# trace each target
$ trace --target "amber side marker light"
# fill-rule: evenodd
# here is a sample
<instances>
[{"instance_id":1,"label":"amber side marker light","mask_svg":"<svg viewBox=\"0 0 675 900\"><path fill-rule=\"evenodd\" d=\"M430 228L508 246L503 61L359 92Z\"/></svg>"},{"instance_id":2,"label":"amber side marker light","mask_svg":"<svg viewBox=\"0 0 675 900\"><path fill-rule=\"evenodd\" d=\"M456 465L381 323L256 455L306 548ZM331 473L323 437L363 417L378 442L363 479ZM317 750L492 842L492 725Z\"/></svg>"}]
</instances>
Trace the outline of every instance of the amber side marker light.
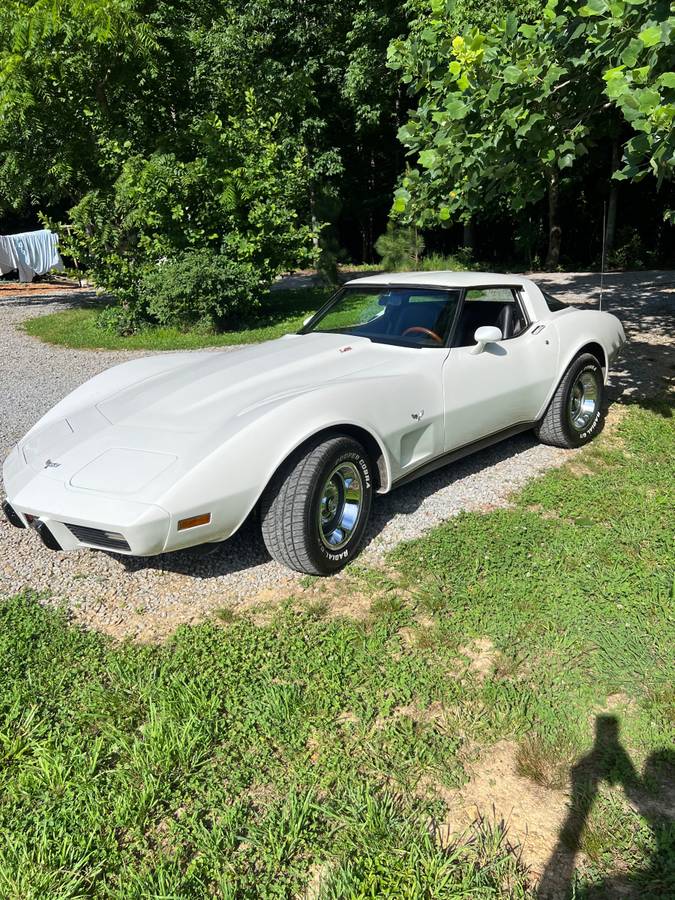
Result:
<instances>
[{"instance_id":1,"label":"amber side marker light","mask_svg":"<svg viewBox=\"0 0 675 900\"><path fill-rule=\"evenodd\" d=\"M210 523L211 519L211 514L209 513L202 514L183 519L178 521L177 530L184 530Z\"/></svg>"}]
</instances>

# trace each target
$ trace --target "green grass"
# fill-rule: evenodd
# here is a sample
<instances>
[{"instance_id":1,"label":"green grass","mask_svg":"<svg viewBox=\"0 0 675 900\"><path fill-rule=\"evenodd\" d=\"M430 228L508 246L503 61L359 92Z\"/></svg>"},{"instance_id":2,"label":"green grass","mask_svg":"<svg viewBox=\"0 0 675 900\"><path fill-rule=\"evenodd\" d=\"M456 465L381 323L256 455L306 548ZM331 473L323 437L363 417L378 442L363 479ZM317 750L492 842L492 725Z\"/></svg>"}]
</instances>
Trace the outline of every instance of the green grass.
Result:
<instances>
[{"instance_id":1,"label":"green grass","mask_svg":"<svg viewBox=\"0 0 675 900\"><path fill-rule=\"evenodd\" d=\"M68 310L28 319L22 326L26 332L48 343L81 349L134 350L185 350L216 346L227 346L260 342L274 339L298 330L307 316L317 310L335 289L328 287L277 291L270 292L256 322L242 330L211 334L199 330L185 331L168 327L148 328L129 336L121 336L97 327L97 321L102 305Z\"/></svg>"},{"instance_id":2,"label":"green grass","mask_svg":"<svg viewBox=\"0 0 675 900\"><path fill-rule=\"evenodd\" d=\"M428 823L443 820L444 803L420 783L452 789L466 781L465 763L504 737L518 743L518 770L533 781L556 789L570 766L592 748L594 719L612 694L622 698L615 708L622 750L600 747L594 758L601 784L580 841L589 863L580 875L576 895L585 896L618 867L642 897L667 897L675 891L673 826L626 808L622 788L637 778L645 795L657 798L675 723L674 622L672 596L673 423L665 406L630 408L616 434L583 452L584 475L571 468L550 472L517 495L514 508L459 516L421 540L402 546L390 559L394 574L355 570L346 586L373 596L373 614L368 622L326 618L323 604L287 604L268 625L224 613L215 623L181 629L167 645L143 648L117 644L69 625L64 615L40 605L32 594L8 599L0 608L0 896L10 898L301 898L308 883L322 883L316 895L325 898L443 898L534 897L534 890L500 830L483 826L447 847L432 838ZM476 638L491 640L496 649L487 678L471 670L466 647ZM432 702L443 716L423 715Z\"/></svg>"}]
</instances>

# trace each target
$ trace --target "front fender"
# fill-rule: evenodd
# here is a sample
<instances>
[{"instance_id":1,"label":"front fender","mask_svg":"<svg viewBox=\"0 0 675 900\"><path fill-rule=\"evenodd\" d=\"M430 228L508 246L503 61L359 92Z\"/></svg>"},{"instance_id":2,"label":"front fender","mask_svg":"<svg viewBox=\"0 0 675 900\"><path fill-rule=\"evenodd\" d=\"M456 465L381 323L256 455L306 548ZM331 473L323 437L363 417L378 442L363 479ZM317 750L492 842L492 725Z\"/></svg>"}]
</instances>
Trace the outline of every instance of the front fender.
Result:
<instances>
[{"instance_id":1,"label":"front fender","mask_svg":"<svg viewBox=\"0 0 675 900\"><path fill-rule=\"evenodd\" d=\"M372 419L362 413L366 405L378 406L378 397L369 392L360 378L347 387L344 382L307 391L247 410L230 423L227 435L221 435L221 441L178 481L155 501L165 509L181 511L177 516L182 518L210 511L214 525L212 540L224 539L234 533L249 515L279 467L299 447L317 434L342 427L359 428L366 432L377 445L381 453L384 476L381 491L389 490L393 479L391 454L384 437ZM396 386L392 384L386 388L396 397ZM365 394L370 398L367 404L363 400ZM398 381L394 375L389 381Z\"/></svg>"}]
</instances>

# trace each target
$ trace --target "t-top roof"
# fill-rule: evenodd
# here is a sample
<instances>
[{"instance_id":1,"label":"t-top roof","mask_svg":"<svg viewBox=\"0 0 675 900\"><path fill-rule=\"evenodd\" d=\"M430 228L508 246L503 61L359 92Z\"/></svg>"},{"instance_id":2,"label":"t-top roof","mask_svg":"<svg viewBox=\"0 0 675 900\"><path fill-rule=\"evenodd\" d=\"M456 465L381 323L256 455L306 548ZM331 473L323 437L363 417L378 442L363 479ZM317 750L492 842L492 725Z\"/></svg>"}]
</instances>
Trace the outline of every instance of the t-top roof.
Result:
<instances>
[{"instance_id":1,"label":"t-top roof","mask_svg":"<svg viewBox=\"0 0 675 900\"><path fill-rule=\"evenodd\" d=\"M417 272L383 273L352 279L345 284L349 286L367 286L408 285L436 287L461 288L498 286L505 285L522 285L531 284L530 280L522 275L476 272L434 271L436 272Z\"/></svg>"}]
</instances>

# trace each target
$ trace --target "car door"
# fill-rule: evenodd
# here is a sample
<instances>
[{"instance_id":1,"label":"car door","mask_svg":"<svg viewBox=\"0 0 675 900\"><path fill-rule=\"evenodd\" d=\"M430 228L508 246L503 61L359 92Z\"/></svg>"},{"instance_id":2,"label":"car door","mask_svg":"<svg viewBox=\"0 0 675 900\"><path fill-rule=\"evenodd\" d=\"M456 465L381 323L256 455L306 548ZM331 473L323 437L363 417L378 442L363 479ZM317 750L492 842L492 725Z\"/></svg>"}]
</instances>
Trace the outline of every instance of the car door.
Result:
<instances>
[{"instance_id":1,"label":"car door","mask_svg":"<svg viewBox=\"0 0 675 900\"><path fill-rule=\"evenodd\" d=\"M467 290L461 306L450 352L443 366L443 381L445 412L445 450L450 451L517 425L534 421L547 397L557 370L557 336L553 328L529 322L519 292L511 287ZM512 334L497 342L487 344L481 352L475 352L474 326L496 325L504 319L505 306L510 304Z\"/></svg>"}]
</instances>

